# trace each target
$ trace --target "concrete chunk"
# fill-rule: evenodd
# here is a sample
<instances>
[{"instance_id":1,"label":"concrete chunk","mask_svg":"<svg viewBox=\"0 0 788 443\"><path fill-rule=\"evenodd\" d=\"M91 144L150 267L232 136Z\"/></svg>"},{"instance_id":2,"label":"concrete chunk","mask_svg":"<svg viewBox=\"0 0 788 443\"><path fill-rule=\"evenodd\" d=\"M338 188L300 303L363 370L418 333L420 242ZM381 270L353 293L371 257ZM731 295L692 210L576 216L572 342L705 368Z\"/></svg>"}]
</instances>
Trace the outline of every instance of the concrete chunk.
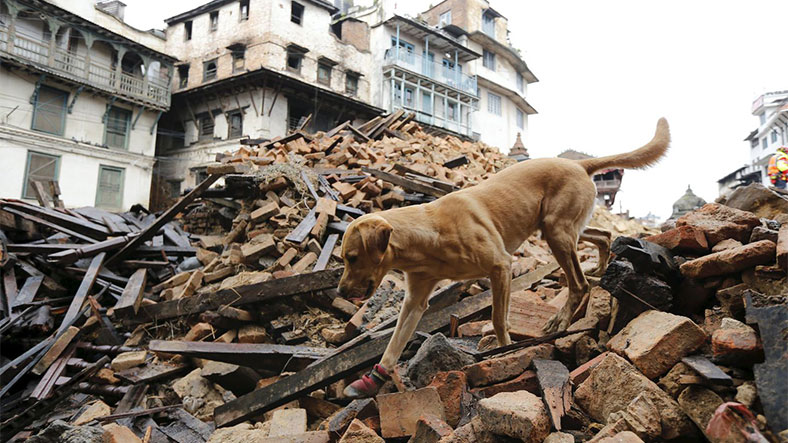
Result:
<instances>
[{"instance_id":1,"label":"concrete chunk","mask_svg":"<svg viewBox=\"0 0 788 443\"><path fill-rule=\"evenodd\" d=\"M480 362L464 367L463 370L466 374L469 385L474 387L485 386L501 382L518 376L524 372L530 365L533 358L537 358L552 359L554 347L548 344L542 344L540 345L526 348L501 357L491 359Z\"/></svg>"},{"instance_id":2,"label":"concrete chunk","mask_svg":"<svg viewBox=\"0 0 788 443\"><path fill-rule=\"evenodd\" d=\"M776 252L776 246L774 242L767 240L762 240L757 242L711 254L683 263L680 267L681 272L685 277L694 278L703 278L723 275L732 273L763 264L768 264L774 261Z\"/></svg>"},{"instance_id":3,"label":"concrete chunk","mask_svg":"<svg viewBox=\"0 0 788 443\"><path fill-rule=\"evenodd\" d=\"M147 357L147 351L140 351L126 352L118 354L112 361L110 365L113 370L117 372L144 364Z\"/></svg>"},{"instance_id":4,"label":"concrete chunk","mask_svg":"<svg viewBox=\"0 0 788 443\"><path fill-rule=\"evenodd\" d=\"M439 395L435 387L427 387L418 390L398 393L378 395L376 399L380 413L381 431L384 438L394 438L410 436L415 433L418 419L424 414L432 414L445 420L444 408Z\"/></svg>"},{"instance_id":5,"label":"concrete chunk","mask_svg":"<svg viewBox=\"0 0 788 443\"><path fill-rule=\"evenodd\" d=\"M305 409L297 408L293 409L280 409L273 412L269 433L269 437L295 435L305 433L307 429L307 414Z\"/></svg>"},{"instance_id":6,"label":"concrete chunk","mask_svg":"<svg viewBox=\"0 0 788 443\"><path fill-rule=\"evenodd\" d=\"M486 428L493 433L521 439L525 442L541 442L547 437L551 428L550 419L544 407L542 399L526 391L500 393L490 398L480 400L478 404L479 415Z\"/></svg>"}]
</instances>

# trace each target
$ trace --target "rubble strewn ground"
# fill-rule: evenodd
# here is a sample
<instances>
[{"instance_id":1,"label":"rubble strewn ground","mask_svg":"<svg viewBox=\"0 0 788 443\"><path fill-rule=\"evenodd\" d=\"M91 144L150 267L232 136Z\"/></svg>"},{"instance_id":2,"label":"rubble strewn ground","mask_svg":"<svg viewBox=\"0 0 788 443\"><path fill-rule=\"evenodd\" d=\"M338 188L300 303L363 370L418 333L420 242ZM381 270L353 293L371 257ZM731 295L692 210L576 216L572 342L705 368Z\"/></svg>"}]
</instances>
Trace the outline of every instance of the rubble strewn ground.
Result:
<instances>
[{"instance_id":1,"label":"rubble strewn ground","mask_svg":"<svg viewBox=\"0 0 788 443\"><path fill-rule=\"evenodd\" d=\"M513 270L511 327L517 346L498 350L490 323L489 281L444 282L431 298L431 306L397 368L375 399L342 399L343 387L376 364L389 337L405 290L404 276L393 272L369 300L344 300L334 291L341 272L340 237L349 221L367 212L429 201L460 188L473 185L513 162L486 145L430 135L401 112L354 127L346 123L326 133L308 134L297 131L279 141L250 140L236 152L219 155L208 182L223 176L222 186L190 192L175 209L156 216L141 209L119 215L87 207L73 210L0 200L2 288L2 440L50 442L81 441L341 442L652 441L777 441L788 438L785 383L788 313L788 220L778 211L788 198L771 190L751 188L729 197L734 207L714 202L680 218L661 232L597 209L591 224L614 232L613 260L602 278L589 277L591 291L576 313L568 333L543 338L540 328L565 302L564 279L545 242L535 235L516 251ZM582 243L579 254L585 270L596 266L596 250Z\"/></svg>"}]
</instances>

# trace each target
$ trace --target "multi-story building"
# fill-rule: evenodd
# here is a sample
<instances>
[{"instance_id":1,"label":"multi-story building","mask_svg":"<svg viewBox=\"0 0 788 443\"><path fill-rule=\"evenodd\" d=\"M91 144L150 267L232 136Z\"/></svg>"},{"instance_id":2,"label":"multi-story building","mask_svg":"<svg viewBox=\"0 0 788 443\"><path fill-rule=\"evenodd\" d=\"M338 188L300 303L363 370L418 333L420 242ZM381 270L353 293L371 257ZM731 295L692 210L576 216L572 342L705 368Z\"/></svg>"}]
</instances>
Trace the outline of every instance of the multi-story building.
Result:
<instances>
[{"instance_id":1,"label":"multi-story building","mask_svg":"<svg viewBox=\"0 0 788 443\"><path fill-rule=\"evenodd\" d=\"M64 203L69 206L94 206L116 210L125 209L137 203L147 206L154 162L157 121L170 106L170 79L175 59L165 54L164 36L138 30L123 22L124 4L118 1L103 2L56 0L0 0L0 151L4 164L0 180L0 197L22 198L35 201L33 181L58 181Z\"/></svg>"},{"instance_id":2,"label":"multi-story building","mask_svg":"<svg viewBox=\"0 0 788 443\"><path fill-rule=\"evenodd\" d=\"M772 185L767 175L767 168L769 160L778 147L788 145L788 90L765 93L759 97L752 103L752 114L759 118L759 126L743 140L748 142L750 158L750 162L730 173L718 181L720 196L727 196L737 187L751 183L761 183L767 186Z\"/></svg>"},{"instance_id":3,"label":"multi-story building","mask_svg":"<svg viewBox=\"0 0 788 443\"><path fill-rule=\"evenodd\" d=\"M371 105L370 73L373 68L367 23L349 18L332 23L332 15L338 11L331 3L321 0L214 0L199 7L167 19L167 51L179 59L176 69L172 111L163 117L158 146L159 162L157 171L170 195L176 195L184 187L192 186L203 177L205 165L215 160L215 153L238 149L241 138L270 139L284 136L298 125L301 119L311 115L310 131L326 130L348 120L354 122L368 119L384 111Z\"/></svg>"},{"instance_id":4,"label":"multi-story building","mask_svg":"<svg viewBox=\"0 0 788 443\"><path fill-rule=\"evenodd\" d=\"M472 51L482 56L469 61L465 74L476 77L478 87L479 111L472 114L472 125L482 141L506 151L515 144L518 131L528 146L528 116L537 112L526 100L528 84L539 81L523 60L519 51L510 44L508 36L508 20L492 8L487 0L444 0L421 14L421 18L431 25L440 27L443 31L456 37Z\"/></svg>"}]
</instances>

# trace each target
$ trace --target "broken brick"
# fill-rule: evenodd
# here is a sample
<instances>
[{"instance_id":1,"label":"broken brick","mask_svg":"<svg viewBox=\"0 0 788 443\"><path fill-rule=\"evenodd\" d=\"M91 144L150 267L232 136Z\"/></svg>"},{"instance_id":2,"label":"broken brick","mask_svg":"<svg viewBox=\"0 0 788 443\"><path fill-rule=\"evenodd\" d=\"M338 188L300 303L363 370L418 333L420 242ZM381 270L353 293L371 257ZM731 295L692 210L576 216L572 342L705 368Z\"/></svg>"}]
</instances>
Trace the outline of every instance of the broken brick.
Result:
<instances>
[{"instance_id":1,"label":"broken brick","mask_svg":"<svg viewBox=\"0 0 788 443\"><path fill-rule=\"evenodd\" d=\"M607 348L627 358L646 376L652 379L664 374L686 355L697 349L704 343L706 336L702 329L688 318L664 312L651 310L642 313L632 321L607 343Z\"/></svg>"},{"instance_id":2,"label":"broken brick","mask_svg":"<svg viewBox=\"0 0 788 443\"><path fill-rule=\"evenodd\" d=\"M496 384L472 389L470 392L477 396L484 398L491 397L502 392L512 392L521 390L525 390L538 395L540 394L537 376L535 371L531 370L526 370L520 375L513 379Z\"/></svg>"},{"instance_id":3,"label":"broken brick","mask_svg":"<svg viewBox=\"0 0 788 443\"><path fill-rule=\"evenodd\" d=\"M113 359L110 365L113 370L117 372L144 364L147 357L147 351L141 350L143 351L136 351L120 353Z\"/></svg>"},{"instance_id":4,"label":"broken brick","mask_svg":"<svg viewBox=\"0 0 788 443\"><path fill-rule=\"evenodd\" d=\"M434 376L429 386L435 387L443 404L446 421L449 425L454 426L458 424L462 414L463 397L466 392L467 380L465 373L461 371L448 371L444 372L440 372Z\"/></svg>"},{"instance_id":5,"label":"broken brick","mask_svg":"<svg viewBox=\"0 0 788 443\"><path fill-rule=\"evenodd\" d=\"M490 359L464 367L463 370L466 374L469 385L473 387L486 386L504 381L516 377L524 372L530 365L533 358L541 358L548 359L552 358L554 349L552 345L546 344L525 348L504 356Z\"/></svg>"},{"instance_id":6,"label":"broken brick","mask_svg":"<svg viewBox=\"0 0 788 443\"><path fill-rule=\"evenodd\" d=\"M706 434L706 429L717 408L724 402L716 393L704 387L692 385L683 390L678 397L678 402L682 409L704 434ZM716 441L710 438L709 441Z\"/></svg>"},{"instance_id":7,"label":"broken brick","mask_svg":"<svg viewBox=\"0 0 788 443\"><path fill-rule=\"evenodd\" d=\"M361 421L357 419L353 419L342 437L339 441L339 443L385 443L385 440L376 434L375 431L367 426Z\"/></svg>"},{"instance_id":8,"label":"broken brick","mask_svg":"<svg viewBox=\"0 0 788 443\"><path fill-rule=\"evenodd\" d=\"M724 318L721 323L721 327L715 331L712 336L712 351L715 359L722 362L739 366L748 366L754 363L763 361L763 346L756 332L752 327L731 318Z\"/></svg>"},{"instance_id":9,"label":"broken brick","mask_svg":"<svg viewBox=\"0 0 788 443\"><path fill-rule=\"evenodd\" d=\"M644 240L660 245L674 252L679 252L697 254L703 254L708 252L709 246L705 235L703 231L692 226L684 225L669 230L659 234L646 237Z\"/></svg>"},{"instance_id":10,"label":"broken brick","mask_svg":"<svg viewBox=\"0 0 788 443\"><path fill-rule=\"evenodd\" d=\"M742 242L747 241L753 228L761 224L760 219L752 213L732 208L716 203L711 203L705 205L697 210L684 215L676 220L676 227L685 226L691 226L703 231L710 246L715 245L721 241L729 238L733 238Z\"/></svg>"},{"instance_id":11,"label":"broken brick","mask_svg":"<svg viewBox=\"0 0 788 443\"><path fill-rule=\"evenodd\" d=\"M280 409L274 411L271 421L269 433L269 437L295 435L305 433L307 429L307 414L305 409L299 408L294 409Z\"/></svg>"},{"instance_id":12,"label":"broken brick","mask_svg":"<svg viewBox=\"0 0 788 443\"><path fill-rule=\"evenodd\" d=\"M736 272L759 265L771 263L775 259L776 245L767 239L757 242L704 256L684 263L679 267L684 277L695 278L703 278L728 274Z\"/></svg>"},{"instance_id":13,"label":"broken brick","mask_svg":"<svg viewBox=\"0 0 788 443\"><path fill-rule=\"evenodd\" d=\"M393 438L410 436L415 433L418 419L424 414L432 414L445 420L444 408L439 395L435 387L426 387L418 390L399 393L378 395L376 399L380 413L381 425L381 433L384 438Z\"/></svg>"},{"instance_id":14,"label":"broken brick","mask_svg":"<svg viewBox=\"0 0 788 443\"><path fill-rule=\"evenodd\" d=\"M440 418L430 414L424 414L418 420L415 433L407 443L436 443L442 438L451 435L453 432L453 428L445 421Z\"/></svg>"},{"instance_id":15,"label":"broken brick","mask_svg":"<svg viewBox=\"0 0 788 443\"><path fill-rule=\"evenodd\" d=\"M527 391L502 392L492 397L480 400L478 404L478 410L479 416L487 429L494 433L520 439L526 442L541 443L549 434L551 427L550 419L541 398Z\"/></svg>"}]
</instances>

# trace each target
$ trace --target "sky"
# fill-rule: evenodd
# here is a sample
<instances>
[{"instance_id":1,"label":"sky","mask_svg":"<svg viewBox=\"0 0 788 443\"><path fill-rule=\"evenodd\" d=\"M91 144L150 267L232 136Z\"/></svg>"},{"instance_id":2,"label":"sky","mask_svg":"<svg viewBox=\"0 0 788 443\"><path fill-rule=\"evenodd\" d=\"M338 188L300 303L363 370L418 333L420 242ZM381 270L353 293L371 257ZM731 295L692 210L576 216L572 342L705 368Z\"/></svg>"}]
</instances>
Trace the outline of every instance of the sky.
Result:
<instances>
[{"instance_id":1,"label":"sky","mask_svg":"<svg viewBox=\"0 0 788 443\"><path fill-rule=\"evenodd\" d=\"M659 117L665 116L671 125L672 145L665 159L651 169L626 172L615 206L636 217L652 212L664 220L671 214L673 202L683 195L688 185L709 203L718 197L717 180L749 161L749 143L742 140L759 124L751 112L752 101L765 92L788 89L788 58L785 47L785 21L788 16L787 0L663 0L659 1L609 0L491 0L491 6L508 18L511 44L518 49L539 82L528 85L527 100L539 113L529 117L527 149L532 157L552 157L569 148L597 156L627 152L650 141ZM126 21L142 29L164 28L164 19L207 2L203 0L127 0ZM423 0L397 0L397 7L414 15L427 5Z\"/></svg>"}]
</instances>

